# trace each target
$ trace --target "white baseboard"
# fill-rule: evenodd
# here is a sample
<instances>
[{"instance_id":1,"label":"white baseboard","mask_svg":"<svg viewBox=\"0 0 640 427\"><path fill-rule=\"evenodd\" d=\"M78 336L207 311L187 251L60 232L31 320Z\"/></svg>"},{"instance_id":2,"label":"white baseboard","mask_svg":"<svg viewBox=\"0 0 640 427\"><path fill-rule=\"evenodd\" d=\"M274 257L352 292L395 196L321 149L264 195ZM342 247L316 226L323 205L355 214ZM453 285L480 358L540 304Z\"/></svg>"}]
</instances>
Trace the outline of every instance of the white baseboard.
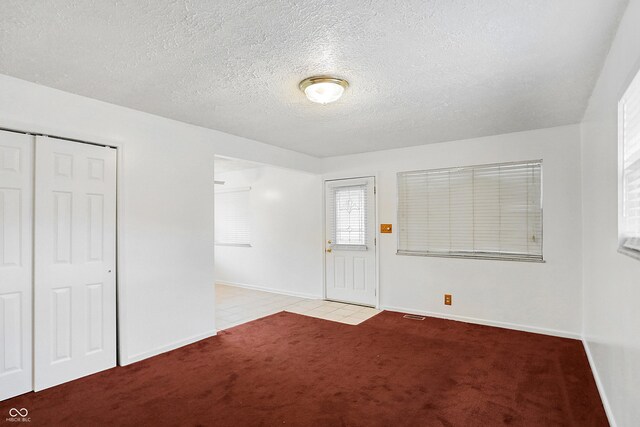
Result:
<instances>
[{"instance_id":1,"label":"white baseboard","mask_svg":"<svg viewBox=\"0 0 640 427\"><path fill-rule=\"evenodd\" d=\"M213 336L217 335L217 329L206 333L196 335L185 339L176 341L172 343L147 351L133 355L124 360L119 361L121 366L125 366L151 357L176 349L193 343Z\"/></svg>"},{"instance_id":2,"label":"white baseboard","mask_svg":"<svg viewBox=\"0 0 640 427\"><path fill-rule=\"evenodd\" d=\"M515 330L541 334L581 340L582 336L578 333L537 327L512 323L488 320L456 315L451 315L444 313L434 312L401 307L387 306L381 306L381 309L419 315L463 322L483 325Z\"/></svg>"},{"instance_id":3,"label":"white baseboard","mask_svg":"<svg viewBox=\"0 0 640 427\"><path fill-rule=\"evenodd\" d=\"M240 283L223 281L217 280L216 284L224 285L243 288L255 290L262 291L284 295L297 297L311 299L323 299L322 295L316 294L311 294L292 291L289 291L278 289L257 285L252 285Z\"/></svg>"},{"instance_id":4,"label":"white baseboard","mask_svg":"<svg viewBox=\"0 0 640 427\"><path fill-rule=\"evenodd\" d=\"M586 341L583 336L582 341L589 364L594 377L599 394L604 407L607 418L611 427L618 427L616 422L608 399L602 382L599 375L598 371L589 346L587 341Z\"/></svg>"}]
</instances>

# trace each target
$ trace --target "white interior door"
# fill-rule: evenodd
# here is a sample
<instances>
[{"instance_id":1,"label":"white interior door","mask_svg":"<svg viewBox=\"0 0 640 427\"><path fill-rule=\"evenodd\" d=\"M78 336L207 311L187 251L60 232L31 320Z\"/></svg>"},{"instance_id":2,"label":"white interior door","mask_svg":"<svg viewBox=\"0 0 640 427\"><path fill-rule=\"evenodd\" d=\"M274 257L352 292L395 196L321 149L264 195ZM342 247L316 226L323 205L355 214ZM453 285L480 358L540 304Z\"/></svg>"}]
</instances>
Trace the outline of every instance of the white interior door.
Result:
<instances>
[{"instance_id":1,"label":"white interior door","mask_svg":"<svg viewBox=\"0 0 640 427\"><path fill-rule=\"evenodd\" d=\"M376 304L375 208L375 183L373 177L329 181L325 182L325 216L326 220L325 233L325 267L326 299L372 306Z\"/></svg>"},{"instance_id":2,"label":"white interior door","mask_svg":"<svg viewBox=\"0 0 640 427\"><path fill-rule=\"evenodd\" d=\"M34 346L34 387L36 391L113 367L116 361L116 149L72 142L48 137L36 137L35 207Z\"/></svg>"},{"instance_id":3,"label":"white interior door","mask_svg":"<svg viewBox=\"0 0 640 427\"><path fill-rule=\"evenodd\" d=\"M33 168L33 137L29 135L0 131L0 347L0 401L32 390L32 215L33 188L32 184Z\"/></svg>"}]
</instances>

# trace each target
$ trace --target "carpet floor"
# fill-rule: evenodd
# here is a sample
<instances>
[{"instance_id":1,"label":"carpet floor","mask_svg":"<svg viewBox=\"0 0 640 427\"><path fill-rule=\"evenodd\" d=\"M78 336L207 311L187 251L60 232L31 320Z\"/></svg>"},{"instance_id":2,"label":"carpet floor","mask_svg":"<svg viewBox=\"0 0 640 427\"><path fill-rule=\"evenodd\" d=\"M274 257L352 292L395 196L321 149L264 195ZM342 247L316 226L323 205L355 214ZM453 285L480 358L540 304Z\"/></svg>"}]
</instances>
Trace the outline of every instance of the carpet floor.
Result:
<instances>
[{"instance_id":1,"label":"carpet floor","mask_svg":"<svg viewBox=\"0 0 640 427\"><path fill-rule=\"evenodd\" d=\"M30 393L0 403L2 422L11 407L28 409L32 425L61 426L381 426L604 426L608 424L584 350L580 341L431 318L423 321L404 319L400 313L384 312L356 326L282 312L221 332L218 336L124 367L119 367L37 393Z\"/></svg>"}]
</instances>

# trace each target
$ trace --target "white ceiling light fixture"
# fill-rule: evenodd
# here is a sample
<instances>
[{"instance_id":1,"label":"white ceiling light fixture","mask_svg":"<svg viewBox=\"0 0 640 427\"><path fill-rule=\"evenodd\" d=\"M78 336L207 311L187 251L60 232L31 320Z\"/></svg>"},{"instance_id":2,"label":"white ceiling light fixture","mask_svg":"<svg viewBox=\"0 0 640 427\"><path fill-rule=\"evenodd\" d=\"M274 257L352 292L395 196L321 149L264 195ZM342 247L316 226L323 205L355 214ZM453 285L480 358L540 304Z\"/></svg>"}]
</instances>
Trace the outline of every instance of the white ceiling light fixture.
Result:
<instances>
[{"instance_id":1,"label":"white ceiling light fixture","mask_svg":"<svg viewBox=\"0 0 640 427\"><path fill-rule=\"evenodd\" d=\"M313 102L323 104L327 104L338 100L343 94L345 90L349 85L346 80L328 76L315 76L304 79L300 82L299 87L305 94L308 99Z\"/></svg>"}]
</instances>

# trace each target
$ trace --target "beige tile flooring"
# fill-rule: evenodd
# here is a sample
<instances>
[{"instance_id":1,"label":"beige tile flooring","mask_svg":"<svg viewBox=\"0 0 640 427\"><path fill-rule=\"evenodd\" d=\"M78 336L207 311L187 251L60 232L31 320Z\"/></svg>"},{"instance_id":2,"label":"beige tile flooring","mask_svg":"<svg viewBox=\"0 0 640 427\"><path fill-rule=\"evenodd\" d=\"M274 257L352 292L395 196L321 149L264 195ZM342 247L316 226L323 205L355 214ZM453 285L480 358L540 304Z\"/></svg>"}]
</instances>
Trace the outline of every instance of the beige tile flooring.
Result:
<instances>
[{"instance_id":1,"label":"beige tile flooring","mask_svg":"<svg viewBox=\"0 0 640 427\"><path fill-rule=\"evenodd\" d=\"M216 284L216 326L218 330L222 330L263 317L283 311L289 312L352 325L356 325L381 312L373 308L329 301L308 299L249 289L225 285Z\"/></svg>"}]
</instances>

